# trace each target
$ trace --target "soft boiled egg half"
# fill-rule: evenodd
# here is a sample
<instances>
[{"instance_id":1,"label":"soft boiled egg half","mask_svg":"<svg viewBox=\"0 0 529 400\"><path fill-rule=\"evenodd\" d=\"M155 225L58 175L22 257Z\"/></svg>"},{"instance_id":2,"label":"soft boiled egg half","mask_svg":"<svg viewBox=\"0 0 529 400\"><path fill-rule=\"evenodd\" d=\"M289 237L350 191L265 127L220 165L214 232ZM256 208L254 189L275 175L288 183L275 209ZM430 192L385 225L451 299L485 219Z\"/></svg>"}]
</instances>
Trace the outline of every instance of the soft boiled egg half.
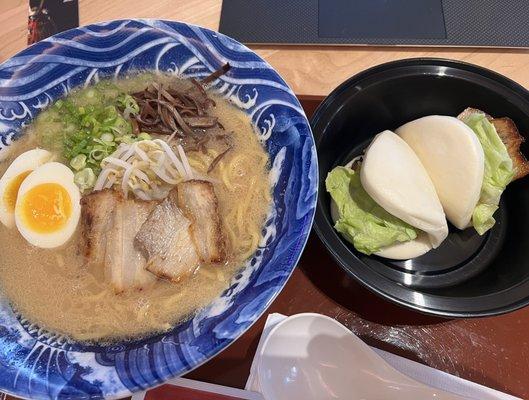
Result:
<instances>
[{"instance_id":1,"label":"soft boiled egg half","mask_svg":"<svg viewBox=\"0 0 529 400\"><path fill-rule=\"evenodd\" d=\"M74 175L70 169L64 165L56 162L49 162L32 171L23 181L18 192L15 209L15 222L20 233L27 241L35 246L43 248L54 248L62 245L68 241L75 231L80 217L80 192L74 181Z\"/></svg>"},{"instance_id":2,"label":"soft boiled egg half","mask_svg":"<svg viewBox=\"0 0 529 400\"><path fill-rule=\"evenodd\" d=\"M15 227L15 207L20 186L27 176L34 170L45 163L51 160L52 154L46 150L40 149L33 149L23 153L16 158L7 169L0 180L0 222L9 228Z\"/></svg>"}]
</instances>

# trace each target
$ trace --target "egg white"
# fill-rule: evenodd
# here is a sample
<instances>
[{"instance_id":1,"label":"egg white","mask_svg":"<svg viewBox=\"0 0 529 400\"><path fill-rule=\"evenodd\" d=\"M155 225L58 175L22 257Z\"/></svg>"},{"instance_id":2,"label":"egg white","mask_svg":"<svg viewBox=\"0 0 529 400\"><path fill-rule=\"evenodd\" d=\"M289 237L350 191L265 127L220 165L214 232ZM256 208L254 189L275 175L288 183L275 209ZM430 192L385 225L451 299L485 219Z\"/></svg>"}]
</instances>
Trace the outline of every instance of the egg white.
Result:
<instances>
[{"instance_id":1,"label":"egg white","mask_svg":"<svg viewBox=\"0 0 529 400\"><path fill-rule=\"evenodd\" d=\"M45 150L39 148L27 151L19 155L9 166L0 180L0 222L7 227L11 228L15 226L15 215L14 210L10 210L4 199L4 195L6 190L9 186L13 179L15 179L20 175L34 170L52 159L52 154Z\"/></svg>"},{"instance_id":2,"label":"egg white","mask_svg":"<svg viewBox=\"0 0 529 400\"><path fill-rule=\"evenodd\" d=\"M50 162L41 166L28 175L20 187L15 210L15 220L17 228L23 237L30 243L35 246L43 248L53 248L61 246L69 240L75 231L79 222L81 208L80 203L81 194L74 182L74 174L69 168L60 163L54 162ZM45 183L54 183L63 187L70 197L71 203L71 214L67 222L61 229L54 232L46 233L36 232L30 227L26 225L22 213L23 211L22 206L25 194L34 187Z\"/></svg>"}]
</instances>

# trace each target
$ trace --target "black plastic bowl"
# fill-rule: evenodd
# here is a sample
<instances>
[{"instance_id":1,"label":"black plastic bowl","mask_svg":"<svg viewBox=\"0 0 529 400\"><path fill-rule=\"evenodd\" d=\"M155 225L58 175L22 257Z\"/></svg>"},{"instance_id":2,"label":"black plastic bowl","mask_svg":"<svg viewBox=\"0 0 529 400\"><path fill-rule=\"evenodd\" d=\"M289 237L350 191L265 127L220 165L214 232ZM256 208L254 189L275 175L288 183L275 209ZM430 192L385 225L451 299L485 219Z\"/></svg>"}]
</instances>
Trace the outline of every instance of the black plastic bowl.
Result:
<instances>
[{"instance_id":1,"label":"black plastic bowl","mask_svg":"<svg viewBox=\"0 0 529 400\"><path fill-rule=\"evenodd\" d=\"M472 229L461 231L451 227L449 236L439 248L412 260L394 261L359 253L334 230L330 212L330 198L325 188L325 178L331 169L346 162L362 152L376 134L386 129L394 130L402 124L420 117L435 114L456 116L467 107L478 108L495 117L511 117L524 137L529 134L529 93L520 85L492 71L470 64L440 59L408 59L376 66L349 79L333 91L318 108L311 121L319 156L319 193L315 223L316 232L340 265L351 275L374 292L397 303L426 313L452 317L484 316L505 313L529 304L529 177L510 184L503 195L499 210L494 214L497 222L494 228L484 236L480 236Z\"/></svg>"}]
</instances>

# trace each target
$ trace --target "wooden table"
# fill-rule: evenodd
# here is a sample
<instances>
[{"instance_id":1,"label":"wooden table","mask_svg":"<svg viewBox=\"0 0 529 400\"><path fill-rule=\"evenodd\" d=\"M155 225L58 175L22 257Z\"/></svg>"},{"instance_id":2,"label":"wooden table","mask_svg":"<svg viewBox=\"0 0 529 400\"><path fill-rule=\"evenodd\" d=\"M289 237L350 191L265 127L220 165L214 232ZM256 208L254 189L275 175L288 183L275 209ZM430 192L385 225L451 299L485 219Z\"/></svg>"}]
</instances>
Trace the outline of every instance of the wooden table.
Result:
<instances>
[{"instance_id":1,"label":"wooden table","mask_svg":"<svg viewBox=\"0 0 529 400\"><path fill-rule=\"evenodd\" d=\"M265 59L285 78L296 94L303 96L316 97L326 96L333 88L350 76L371 66L397 59L416 57L442 57L466 61L487 67L505 75L529 87L529 52L524 50L458 49L394 48L353 47L273 46L250 46ZM179 20L218 30L221 0L80 0L80 23L84 24L120 18L147 17ZM26 46L26 30L28 6L28 0L0 0L0 63Z\"/></svg>"},{"instance_id":2,"label":"wooden table","mask_svg":"<svg viewBox=\"0 0 529 400\"><path fill-rule=\"evenodd\" d=\"M290 315L301 312L316 312L328 315L343 323L369 344L404 356L458 376L525 398L529 398L529 308L498 317L477 319L446 320L426 316L400 308L376 297L347 276L330 257L318 239L313 234L298 267L285 288L268 311ZM495 70L529 87L529 51L520 50L393 48L349 47L251 46L254 50L274 66L301 98L309 115L322 98L341 82L354 74L371 66L392 60L411 57L443 57L467 61ZM221 0L80 0L80 18L82 24L119 18L146 17L180 20L214 29L218 28ZM240 339L217 357L186 376L203 381L243 388L265 318L264 316ZM24 48L26 42L27 0L0 0L0 62Z\"/></svg>"}]
</instances>

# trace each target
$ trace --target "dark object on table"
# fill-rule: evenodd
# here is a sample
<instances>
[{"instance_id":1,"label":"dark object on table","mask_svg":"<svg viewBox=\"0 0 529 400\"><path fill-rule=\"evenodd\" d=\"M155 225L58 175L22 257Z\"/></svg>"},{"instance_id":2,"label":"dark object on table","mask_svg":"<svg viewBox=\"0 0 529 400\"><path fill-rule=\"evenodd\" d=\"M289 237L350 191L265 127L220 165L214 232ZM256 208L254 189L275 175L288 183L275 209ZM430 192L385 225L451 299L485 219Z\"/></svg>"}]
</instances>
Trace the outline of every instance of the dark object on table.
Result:
<instances>
[{"instance_id":1,"label":"dark object on table","mask_svg":"<svg viewBox=\"0 0 529 400\"><path fill-rule=\"evenodd\" d=\"M29 4L28 33L28 45L35 43L52 35L78 26L79 22L78 0L30 0Z\"/></svg>"},{"instance_id":2,"label":"dark object on table","mask_svg":"<svg viewBox=\"0 0 529 400\"><path fill-rule=\"evenodd\" d=\"M452 228L448 237L440 247L412 260L396 261L360 254L334 230L330 212L330 197L325 189L324 180L330 170L362 152L373 136L385 129L395 129L404 123L426 115L436 114L456 116L469 105L493 115L508 116L516 123L522 135L529 133L529 93L516 83L494 72L469 64L437 59L411 59L384 64L365 71L349 79L332 92L316 111L311 123L316 139L319 157L320 187L315 225L316 231L340 265L351 275L377 293L397 303L428 313L455 317L492 315L510 311L529 304L529 260L526 249L529 245L529 183L523 179L511 184L503 194L499 209L495 215L497 223L487 234L480 236L472 229L462 231Z\"/></svg>"},{"instance_id":3,"label":"dark object on table","mask_svg":"<svg viewBox=\"0 0 529 400\"><path fill-rule=\"evenodd\" d=\"M224 0L222 8L219 31L245 43L282 44L300 44L426 46L513 47L529 47L529 27L524 19L529 11L529 4L524 0L501 1L495 0L358 0L261 0L257 1L239 0Z\"/></svg>"}]
</instances>

